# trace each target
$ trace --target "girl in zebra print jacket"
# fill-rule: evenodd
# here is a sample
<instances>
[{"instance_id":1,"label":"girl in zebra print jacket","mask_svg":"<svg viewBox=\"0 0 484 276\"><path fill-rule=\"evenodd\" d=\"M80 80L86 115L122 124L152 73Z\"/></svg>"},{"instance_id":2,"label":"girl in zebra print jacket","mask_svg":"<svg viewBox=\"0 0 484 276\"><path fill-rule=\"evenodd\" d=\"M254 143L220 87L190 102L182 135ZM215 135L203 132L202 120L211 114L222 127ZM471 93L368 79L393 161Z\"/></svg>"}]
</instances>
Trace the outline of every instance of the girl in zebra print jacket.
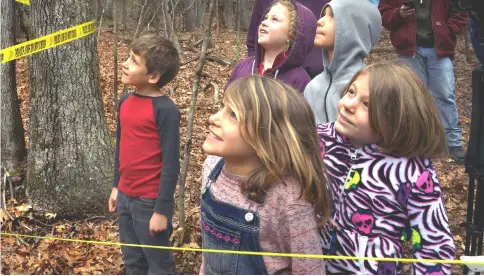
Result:
<instances>
[{"instance_id":1,"label":"girl in zebra print jacket","mask_svg":"<svg viewBox=\"0 0 484 276\"><path fill-rule=\"evenodd\" d=\"M394 64L382 63L366 66L357 73L343 91L338 106L337 122L318 126L323 158L327 168L327 177L333 192L333 223L325 225L321 233L324 254L349 256L402 258L404 253L404 241L411 241L414 257L421 259L441 259L450 260L455 258L455 247L441 195L442 191L431 158L442 156L446 151L444 130L431 95L425 88L415 73L408 68ZM402 267L402 262L357 261L347 260L327 260L327 272L331 274L400 274ZM412 266L411 274L451 274L450 265L421 262L414 262Z\"/></svg>"}]
</instances>

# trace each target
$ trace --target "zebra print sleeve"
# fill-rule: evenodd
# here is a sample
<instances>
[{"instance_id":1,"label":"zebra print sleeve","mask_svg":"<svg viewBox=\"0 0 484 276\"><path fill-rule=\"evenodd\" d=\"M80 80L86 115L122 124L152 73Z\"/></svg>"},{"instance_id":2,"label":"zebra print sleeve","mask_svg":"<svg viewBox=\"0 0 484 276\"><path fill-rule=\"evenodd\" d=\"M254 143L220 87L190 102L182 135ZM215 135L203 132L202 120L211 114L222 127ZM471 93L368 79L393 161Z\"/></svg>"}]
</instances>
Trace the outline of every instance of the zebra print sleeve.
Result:
<instances>
[{"instance_id":1,"label":"zebra print sleeve","mask_svg":"<svg viewBox=\"0 0 484 276\"><path fill-rule=\"evenodd\" d=\"M449 226L447 213L441 195L441 189L433 166L429 160L428 162L416 162L420 167L407 183L411 183L407 204L407 212L409 223L407 230L407 238L411 240L414 257L420 259L432 259L453 260L456 254L454 240ZM451 274L451 265L446 264L424 263L417 262L412 265L412 274L433 274L438 273ZM426 163L428 166L422 166Z\"/></svg>"}]
</instances>

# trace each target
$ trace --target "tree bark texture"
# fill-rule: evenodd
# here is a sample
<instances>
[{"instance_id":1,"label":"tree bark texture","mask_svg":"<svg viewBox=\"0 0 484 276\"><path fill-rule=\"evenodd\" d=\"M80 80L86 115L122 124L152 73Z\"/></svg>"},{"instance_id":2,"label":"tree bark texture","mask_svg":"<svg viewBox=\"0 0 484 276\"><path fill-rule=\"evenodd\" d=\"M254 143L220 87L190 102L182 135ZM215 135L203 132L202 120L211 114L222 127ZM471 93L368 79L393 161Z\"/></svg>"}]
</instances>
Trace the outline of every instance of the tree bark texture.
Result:
<instances>
[{"instance_id":1,"label":"tree bark texture","mask_svg":"<svg viewBox=\"0 0 484 276\"><path fill-rule=\"evenodd\" d=\"M1 164L9 171L15 171L18 165L24 161L26 154L24 132L20 112L20 104L17 93L16 84L15 61L0 64L1 121ZM2 0L1 7L0 44L0 49L2 49L15 45L15 21L16 17L15 8L15 0Z\"/></svg>"},{"instance_id":2,"label":"tree bark texture","mask_svg":"<svg viewBox=\"0 0 484 276\"><path fill-rule=\"evenodd\" d=\"M162 7L162 12L164 16L164 18L163 19L169 34L168 38L172 41L180 57L181 55L182 57L182 52L180 43L179 43L177 34L175 30L174 30L172 18L169 14L169 10L168 1L170 0L163 0Z\"/></svg>"},{"instance_id":3,"label":"tree bark texture","mask_svg":"<svg viewBox=\"0 0 484 276\"><path fill-rule=\"evenodd\" d=\"M104 11L104 16L109 19L112 19L113 17L113 9L114 1L120 1L118 0L101 0L102 2L102 8ZM89 1L91 0L87 0Z\"/></svg>"},{"instance_id":4,"label":"tree bark texture","mask_svg":"<svg viewBox=\"0 0 484 276\"><path fill-rule=\"evenodd\" d=\"M234 30L235 23L234 2L233 0L226 0L228 1L224 1L224 18L225 24L224 24L227 29L227 30L232 31Z\"/></svg>"},{"instance_id":5,"label":"tree bark texture","mask_svg":"<svg viewBox=\"0 0 484 276\"><path fill-rule=\"evenodd\" d=\"M240 17L239 22L241 31L247 32L250 21L251 14L251 10L249 7L249 0L238 0L239 8L239 15Z\"/></svg>"},{"instance_id":6,"label":"tree bark texture","mask_svg":"<svg viewBox=\"0 0 484 276\"><path fill-rule=\"evenodd\" d=\"M114 0L113 2L113 34L114 38L113 49L113 61L114 67L113 71L114 75L113 80L113 110L116 110L116 108L118 100L118 92L117 94L118 88L118 39L117 30L118 26L117 21L118 16L117 9L118 4Z\"/></svg>"},{"instance_id":7,"label":"tree bark texture","mask_svg":"<svg viewBox=\"0 0 484 276\"><path fill-rule=\"evenodd\" d=\"M134 40L139 37L140 34L142 30L142 26L144 19L145 21L144 17L146 16L146 12L145 11L148 7L148 0L145 0L143 4L140 8L140 9L137 26L134 34L133 39Z\"/></svg>"},{"instance_id":8,"label":"tree bark texture","mask_svg":"<svg viewBox=\"0 0 484 276\"><path fill-rule=\"evenodd\" d=\"M30 143L27 167L27 196L36 210L45 210L65 215L76 215L102 212L106 211L108 195L112 187L114 150L113 141L108 133L99 84L99 68L96 35L91 35L32 55L30 65ZM35 37L39 37L92 20L95 16L93 9L94 4L92 0L77 1L73 0L46 0L30 2L32 24L35 28Z\"/></svg>"},{"instance_id":9,"label":"tree bark texture","mask_svg":"<svg viewBox=\"0 0 484 276\"><path fill-rule=\"evenodd\" d=\"M197 25L197 13L196 9L198 5L197 6L197 2L200 0L184 0L183 3L183 8L185 12L185 15L183 16L184 22L185 31L191 31L195 30L198 26Z\"/></svg>"},{"instance_id":10,"label":"tree bark texture","mask_svg":"<svg viewBox=\"0 0 484 276\"><path fill-rule=\"evenodd\" d=\"M196 3L196 20L197 28L199 28L203 26L204 20L205 9L206 5L205 6L206 2L205 0L197 0Z\"/></svg>"}]
</instances>

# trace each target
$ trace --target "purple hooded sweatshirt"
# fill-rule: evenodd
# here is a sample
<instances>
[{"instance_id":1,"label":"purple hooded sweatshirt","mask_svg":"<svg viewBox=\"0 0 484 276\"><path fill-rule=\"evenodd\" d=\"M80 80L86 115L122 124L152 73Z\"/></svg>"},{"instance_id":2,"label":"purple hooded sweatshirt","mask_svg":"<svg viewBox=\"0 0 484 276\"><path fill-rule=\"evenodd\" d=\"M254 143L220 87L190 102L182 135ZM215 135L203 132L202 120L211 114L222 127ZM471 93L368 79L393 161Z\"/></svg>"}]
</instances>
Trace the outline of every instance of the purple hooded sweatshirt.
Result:
<instances>
[{"instance_id":1,"label":"purple hooded sweatshirt","mask_svg":"<svg viewBox=\"0 0 484 276\"><path fill-rule=\"evenodd\" d=\"M265 74L292 86L302 94L306 86L311 79L307 72L301 66L309 53L313 49L317 20L311 11L303 5L296 3L296 11L297 17L296 34L295 39L286 60L282 63L272 68L270 73ZM261 60L262 47L257 42L255 56L250 56L237 64L227 82L226 88L231 82L254 74L258 74L258 67Z\"/></svg>"},{"instance_id":2,"label":"purple hooded sweatshirt","mask_svg":"<svg viewBox=\"0 0 484 276\"><path fill-rule=\"evenodd\" d=\"M247 36L247 46L248 56L254 56L256 53L257 38L258 32L258 28L268 8L274 0L255 0ZM322 52L320 48L314 47L306 57L302 65L311 78L313 78L324 70L323 65L321 62L322 58ZM298 0L296 1L310 9L316 18L320 18L322 9L330 0ZM314 40L314 35L312 38L312 43Z\"/></svg>"}]
</instances>

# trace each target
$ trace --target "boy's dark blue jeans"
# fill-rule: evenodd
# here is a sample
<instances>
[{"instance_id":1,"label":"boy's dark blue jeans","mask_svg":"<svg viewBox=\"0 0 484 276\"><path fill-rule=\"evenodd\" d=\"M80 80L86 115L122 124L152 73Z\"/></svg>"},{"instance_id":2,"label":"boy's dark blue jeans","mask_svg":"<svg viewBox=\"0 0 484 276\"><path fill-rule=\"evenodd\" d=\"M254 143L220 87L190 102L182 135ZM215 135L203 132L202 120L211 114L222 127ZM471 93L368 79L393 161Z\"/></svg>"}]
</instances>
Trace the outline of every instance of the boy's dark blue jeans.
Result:
<instances>
[{"instance_id":1,"label":"boy's dark blue jeans","mask_svg":"<svg viewBox=\"0 0 484 276\"><path fill-rule=\"evenodd\" d=\"M150 235L149 228L149 223L154 211L155 199L148 199L131 197L124 194L119 190L116 204L117 208L120 239L120 243L169 246L169 240L172 230L171 219L168 217L168 229L153 236ZM147 274L151 275L156 274L172 274L172 270L174 262L171 251L167 250L159 249L122 246L121 249L126 270L126 274L132 275Z\"/></svg>"}]
</instances>

